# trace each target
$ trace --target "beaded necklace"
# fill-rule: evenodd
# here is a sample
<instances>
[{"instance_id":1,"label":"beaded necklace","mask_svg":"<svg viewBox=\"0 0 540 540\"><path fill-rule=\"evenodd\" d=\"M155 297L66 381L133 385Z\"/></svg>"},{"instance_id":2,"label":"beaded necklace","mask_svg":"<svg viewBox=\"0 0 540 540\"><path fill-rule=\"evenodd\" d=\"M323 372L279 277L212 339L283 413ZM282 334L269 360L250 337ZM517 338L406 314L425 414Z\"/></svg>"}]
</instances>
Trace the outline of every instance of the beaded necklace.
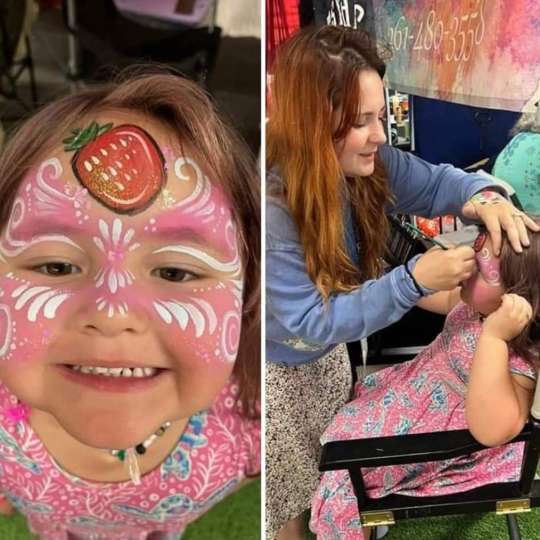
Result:
<instances>
[{"instance_id":1,"label":"beaded necklace","mask_svg":"<svg viewBox=\"0 0 540 540\"><path fill-rule=\"evenodd\" d=\"M171 425L171 421L167 421L158 428L159 429L142 442L133 447L125 449L115 449L107 450L110 454L125 463L131 479L135 485L139 485L141 481L140 469L138 464L137 455L143 455L151 444L159 437L161 437Z\"/></svg>"}]
</instances>

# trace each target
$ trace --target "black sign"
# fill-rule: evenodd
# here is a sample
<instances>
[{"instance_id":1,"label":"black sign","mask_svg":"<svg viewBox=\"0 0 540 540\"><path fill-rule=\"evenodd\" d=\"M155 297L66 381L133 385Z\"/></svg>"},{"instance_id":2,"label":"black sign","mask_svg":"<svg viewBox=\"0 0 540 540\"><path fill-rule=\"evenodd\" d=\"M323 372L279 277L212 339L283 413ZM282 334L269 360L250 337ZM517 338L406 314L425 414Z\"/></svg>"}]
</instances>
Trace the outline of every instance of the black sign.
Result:
<instances>
[{"instance_id":1,"label":"black sign","mask_svg":"<svg viewBox=\"0 0 540 540\"><path fill-rule=\"evenodd\" d=\"M326 24L350 27L355 29L360 28L365 30L375 36L374 14L371 0L312 0L315 24L320 25Z\"/></svg>"}]
</instances>

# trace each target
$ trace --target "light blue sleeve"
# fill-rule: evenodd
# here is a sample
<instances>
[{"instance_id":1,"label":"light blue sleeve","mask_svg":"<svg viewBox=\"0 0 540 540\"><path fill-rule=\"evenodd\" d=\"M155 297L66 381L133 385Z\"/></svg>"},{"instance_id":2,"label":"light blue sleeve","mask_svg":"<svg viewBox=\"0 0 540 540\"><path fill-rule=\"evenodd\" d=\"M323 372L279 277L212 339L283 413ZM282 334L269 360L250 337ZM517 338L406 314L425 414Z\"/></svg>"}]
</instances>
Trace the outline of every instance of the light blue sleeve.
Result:
<instances>
[{"instance_id":1,"label":"light blue sleeve","mask_svg":"<svg viewBox=\"0 0 540 540\"><path fill-rule=\"evenodd\" d=\"M411 154L389 146L385 145L380 147L379 153L387 171L389 184L394 196L394 204L389 207L388 212L410 214L428 217L447 215L461 216L462 207L474 194L481 190L489 187L496 191L503 191L500 187L493 184L480 175L463 171L448 164L433 165Z\"/></svg>"},{"instance_id":2,"label":"light blue sleeve","mask_svg":"<svg viewBox=\"0 0 540 540\"><path fill-rule=\"evenodd\" d=\"M357 289L352 292L332 295L325 303L306 271L303 252L296 236L296 229L288 212L277 205L269 204L267 210L266 263L266 307L268 318L273 318L290 333L309 343L323 346L357 340L367 336L399 319L417 303L419 295L402 265L379 279L366 281ZM266 337L271 340L279 340L279 336L272 336L273 324L268 324Z\"/></svg>"}]
</instances>

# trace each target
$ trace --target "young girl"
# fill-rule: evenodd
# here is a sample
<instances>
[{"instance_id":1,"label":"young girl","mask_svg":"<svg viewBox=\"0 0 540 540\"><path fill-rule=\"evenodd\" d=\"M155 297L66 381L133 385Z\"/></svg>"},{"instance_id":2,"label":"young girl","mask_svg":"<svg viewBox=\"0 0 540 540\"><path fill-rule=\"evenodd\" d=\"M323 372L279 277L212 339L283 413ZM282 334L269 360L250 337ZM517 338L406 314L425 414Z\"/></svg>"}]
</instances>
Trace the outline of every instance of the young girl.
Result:
<instances>
[{"instance_id":1,"label":"young girl","mask_svg":"<svg viewBox=\"0 0 540 540\"><path fill-rule=\"evenodd\" d=\"M527 419L532 401L540 352L540 288L537 277L540 266L540 233L531 234L531 246L521 254L516 254L506 242L499 257L494 254L492 238L482 231L474 246L479 271L462 285L461 291L440 292L419 302L422 307L442 313L450 311L443 330L436 340L415 359L368 376L356 386L354 399L341 409L323 435L322 442L468 428L479 442L495 448L447 461L364 469L364 481L370 497L382 497L392 493L412 495L435 495L469 490L488 483L510 481L519 477L522 454L522 443L499 447L519 433ZM355 498L346 471L324 473L312 506L311 527L319 539L363 539Z\"/></svg>"},{"instance_id":2,"label":"young girl","mask_svg":"<svg viewBox=\"0 0 540 540\"><path fill-rule=\"evenodd\" d=\"M9 502L27 517L31 530L43 539L92 538L120 539L177 538L186 526L259 470L259 245L260 223L257 173L250 155L234 133L222 123L208 98L194 83L172 75L153 73L68 96L44 108L21 127L6 147L0 161L1 238L0 257L0 489Z\"/></svg>"}]
</instances>

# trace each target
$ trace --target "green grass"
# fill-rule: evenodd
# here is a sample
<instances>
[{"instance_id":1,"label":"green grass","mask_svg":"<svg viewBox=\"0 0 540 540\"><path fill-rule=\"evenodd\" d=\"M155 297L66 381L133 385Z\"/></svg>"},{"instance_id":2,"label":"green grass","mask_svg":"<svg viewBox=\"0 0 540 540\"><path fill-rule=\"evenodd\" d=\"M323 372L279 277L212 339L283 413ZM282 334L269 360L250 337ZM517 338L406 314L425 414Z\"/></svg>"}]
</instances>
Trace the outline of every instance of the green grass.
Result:
<instances>
[{"instance_id":1,"label":"green grass","mask_svg":"<svg viewBox=\"0 0 540 540\"><path fill-rule=\"evenodd\" d=\"M420 519L413 519L400 522L396 525L391 526L389 532L383 540L509 540L505 516L499 516L491 514L470 514L455 516ZM536 508L530 512L517 515L522 540L538 540L540 536L540 508ZM310 539L315 539L315 535L310 535Z\"/></svg>"},{"instance_id":2,"label":"green grass","mask_svg":"<svg viewBox=\"0 0 540 540\"><path fill-rule=\"evenodd\" d=\"M261 540L260 529L261 525L260 516L260 479L251 483L218 504L212 510L188 527L181 540ZM18 514L11 517L0 517L0 540L35 540L37 537L29 533L24 517Z\"/></svg>"}]
</instances>

